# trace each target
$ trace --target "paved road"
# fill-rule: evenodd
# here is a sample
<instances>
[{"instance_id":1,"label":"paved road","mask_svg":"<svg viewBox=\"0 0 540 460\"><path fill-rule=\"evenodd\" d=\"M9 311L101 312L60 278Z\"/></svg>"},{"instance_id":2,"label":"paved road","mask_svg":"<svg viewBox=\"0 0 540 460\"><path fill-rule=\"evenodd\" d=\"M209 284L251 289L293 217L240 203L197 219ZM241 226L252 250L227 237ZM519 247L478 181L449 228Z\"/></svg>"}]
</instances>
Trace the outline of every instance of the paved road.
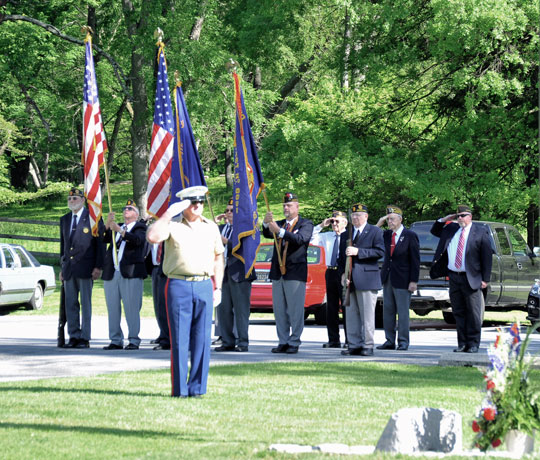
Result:
<instances>
[{"instance_id":1,"label":"paved road","mask_svg":"<svg viewBox=\"0 0 540 460\"><path fill-rule=\"evenodd\" d=\"M26 316L0 316L0 381L28 380L57 377L86 376L122 371L169 368L169 351L153 351L149 340L159 335L155 319L142 317L140 336L143 340L140 349L135 351L106 351L101 348L109 343L106 317L95 316L92 321L92 340L90 349L60 349L56 347L57 316L24 315ZM274 322L270 319L250 321L250 347L247 353L212 353L211 365L280 361L371 361L426 365L485 365L487 361L486 349L495 339L496 327L483 328L481 351L476 355L451 353L456 344L456 332L442 322L412 323L411 346L407 352L375 350L374 357L343 357L338 349L323 349L321 344L327 341L326 327L307 324L302 337L303 343L297 355L274 355L269 350L278 343ZM540 352L540 334L536 334L530 351ZM378 345L384 341L384 332L376 329L375 340ZM123 323L123 330L128 330Z\"/></svg>"}]
</instances>

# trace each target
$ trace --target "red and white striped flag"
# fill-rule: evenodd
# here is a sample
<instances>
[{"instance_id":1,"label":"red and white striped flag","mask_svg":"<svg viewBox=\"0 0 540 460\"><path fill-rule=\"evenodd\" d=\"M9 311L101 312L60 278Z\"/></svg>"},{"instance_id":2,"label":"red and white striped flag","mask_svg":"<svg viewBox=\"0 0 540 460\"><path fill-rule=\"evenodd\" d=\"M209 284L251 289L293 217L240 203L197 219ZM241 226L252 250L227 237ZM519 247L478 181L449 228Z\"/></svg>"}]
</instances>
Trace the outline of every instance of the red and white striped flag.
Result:
<instances>
[{"instance_id":1,"label":"red and white striped flag","mask_svg":"<svg viewBox=\"0 0 540 460\"><path fill-rule=\"evenodd\" d=\"M174 124L164 51L164 43L158 42L158 71L156 89L155 106L151 144L147 193L147 210L148 214L158 218L167 210L169 202L171 166L174 142Z\"/></svg>"},{"instance_id":2,"label":"red and white striped flag","mask_svg":"<svg viewBox=\"0 0 540 460\"><path fill-rule=\"evenodd\" d=\"M104 153L108 149L101 115L92 49L91 37L88 33L86 40L86 51L84 85L83 106L83 145L82 160L84 167L84 192L87 200L92 234L98 237L98 223L102 216L102 201L99 170L104 162Z\"/></svg>"}]
</instances>

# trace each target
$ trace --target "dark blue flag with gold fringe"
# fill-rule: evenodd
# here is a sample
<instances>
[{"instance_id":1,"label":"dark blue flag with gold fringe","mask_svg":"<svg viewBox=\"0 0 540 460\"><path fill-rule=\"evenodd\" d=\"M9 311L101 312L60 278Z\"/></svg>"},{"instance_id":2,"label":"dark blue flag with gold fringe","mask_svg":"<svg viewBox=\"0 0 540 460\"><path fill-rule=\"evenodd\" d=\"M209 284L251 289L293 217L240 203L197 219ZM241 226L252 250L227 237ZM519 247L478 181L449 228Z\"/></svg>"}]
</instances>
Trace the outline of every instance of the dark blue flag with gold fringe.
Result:
<instances>
[{"instance_id":1,"label":"dark blue flag with gold fringe","mask_svg":"<svg viewBox=\"0 0 540 460\"><path fill-rule=\"evenodd\" d=\"M233 214L232 255L243 261L245 265L245 276L251 275L260 243L260 233L258 223L257 198L261 190L265 187L254 140L244 105L243 95L240 87L238 75L233 73L235 88L236 123L234 149Z\"/></svg>"},{"instance_id":2,"label":"dark blue flag with gold fringe","mask_svg":"<svg viewBox=\"0 0 540 460\"><path fill-rule=\"evenodd\" d=\"M204 175L192 129L182 90L180 83L177 83L174 92L174 97L176 109L175 126L175 134L171 173L171 187L170 204L181 200L175 196L179 191L192 186L202 185L206 186Z\"/></svg>"}]
</instances>

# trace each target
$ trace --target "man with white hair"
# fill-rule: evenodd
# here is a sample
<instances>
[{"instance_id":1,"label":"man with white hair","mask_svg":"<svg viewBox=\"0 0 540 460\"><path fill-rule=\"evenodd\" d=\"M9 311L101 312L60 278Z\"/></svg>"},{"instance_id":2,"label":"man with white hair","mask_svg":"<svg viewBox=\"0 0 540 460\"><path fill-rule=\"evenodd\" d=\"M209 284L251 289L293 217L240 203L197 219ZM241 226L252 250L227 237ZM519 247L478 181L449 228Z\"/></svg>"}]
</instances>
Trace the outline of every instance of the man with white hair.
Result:
<instances>
[{"instance_id":1,"label":"man with white hair","mask_svg":"<svg viewBox=\"0 0 540 460\"><path fill-rule=\"evenodd\" d=\"M417 288L420 264L419 241L416 233L405 228L402 223L402 210L396 206L390 204L387 208L387 214L379 219L376 225L380 227L386 222L389 229L383 232L385 248L384 262L381 271L381 279L383 286L383 323L386 341L381 345L377 346L377 349L392 350L396 349L396 314L398 318L397 327L397 350L404 351L409 348L409 312L411 295Z\"/></svg>"},{"instance_id":2,"label":"man with white hair","mask_svg":"<svg viewBox=\"0 0 540 460\"><path fill-rule=\"evenodd\" d=\"M166 212L148 229L147 239L151 244L165 242L165 257L163 263L163 271L168 278L166 289L166 303L170 330L172 397L199 397L206 393L211 344L211 330L213 306L221 303L221 289L224 269L223 254L224 250L220 233L216 224L202 216L207 188L203 186L195 186L181 190L177 195L182 201L171 204ZM188 373L188 361L190 357L191 365ZM213 292L212 276L216 286Z\"/></svg>"},{"instance_id":3,"label":"man with white hair","mask_svg":"<svg viewBox=\"0 0 540 460\"><path fill-rule=\"evenodd\" d=\"M121 328L121 304L123 303L128 329L128 343L125 347L126 350L138 350L141 341L139 337L140 327L140 311L142 306L143 288L143 281L147 274L145 263L145 258L147 254L146 233L146 225L138 220L139 216L139 210L134 201L129 199L123 209L124 224L118 224L115 220L115 212L109 213L105 226L107 230L104 237L104 241L109 244L105 259L103 274L105 296L107 305L108 315L110 344L104 347L105 350L117 350L123 348L124 335ZM113 257L114 246L112 240L113 231L115 236L117 255Z\"/></svg>"}]
</instances>

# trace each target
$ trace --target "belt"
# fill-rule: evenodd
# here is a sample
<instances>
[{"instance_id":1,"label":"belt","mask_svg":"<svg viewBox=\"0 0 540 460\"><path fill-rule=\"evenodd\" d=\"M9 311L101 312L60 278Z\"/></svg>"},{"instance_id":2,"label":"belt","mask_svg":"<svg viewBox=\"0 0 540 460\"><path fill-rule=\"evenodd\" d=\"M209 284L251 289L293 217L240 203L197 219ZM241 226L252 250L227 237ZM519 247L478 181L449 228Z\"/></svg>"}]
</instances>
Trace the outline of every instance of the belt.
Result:
<instances>
[{"instance_id":1,"label":"belt","mask_svg":"<svg viewBox=\"0 0 540 460\"><path fill-rule=\"evenodd\" d=\"M460 276L466 276L466 272L464 271L458 272L450 270L449 271L450 273Z\"/></svg>"},{"instance_id":2,"label":"belt","mask_svg":"<svg viewBox=\"0 0 540 460\"><path fill-rule=\"evenodd\" d=\"M179 275L174 275L174 278L183 280L188 281L204 281L210 279L210 277L206 275L195 275L191 276Z\"/></svg>"},{"instance_id":3,"label":"belt","mask_svg":"<svg viewBox=\"0 0 540 460\"><path fill-rule=\"evenodd\" d=\"M338 267L336 266L327 266L327 270L338 270Z\"/></svg>"}]
</instances>

